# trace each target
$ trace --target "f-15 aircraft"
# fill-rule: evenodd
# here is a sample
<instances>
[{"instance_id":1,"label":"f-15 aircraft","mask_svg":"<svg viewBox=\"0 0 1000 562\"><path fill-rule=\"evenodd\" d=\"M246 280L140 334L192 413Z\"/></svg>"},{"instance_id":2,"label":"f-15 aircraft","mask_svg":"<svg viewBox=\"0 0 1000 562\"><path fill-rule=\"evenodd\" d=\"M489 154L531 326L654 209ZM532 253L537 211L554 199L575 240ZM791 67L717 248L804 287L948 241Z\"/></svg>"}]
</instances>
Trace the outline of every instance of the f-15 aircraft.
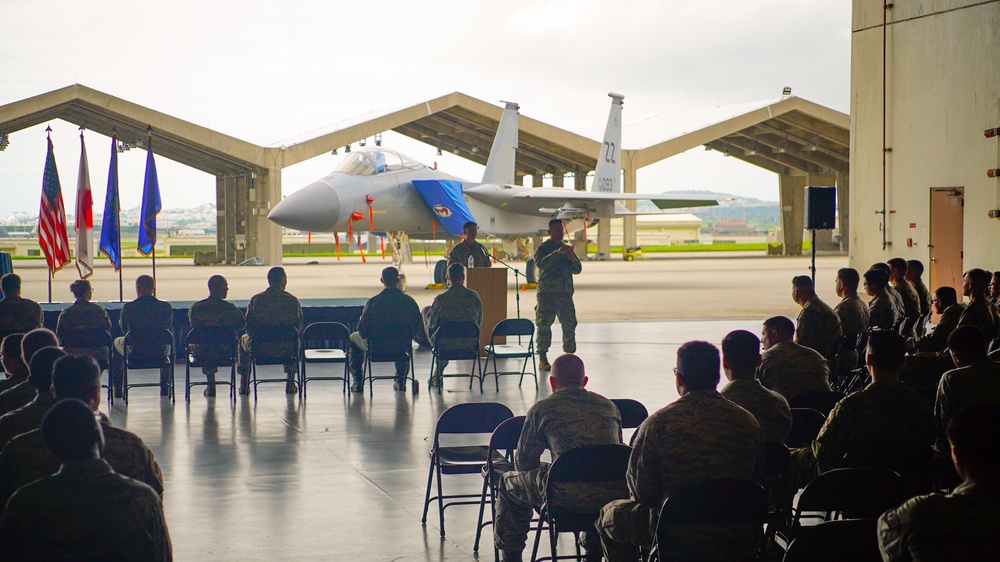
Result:
<instances>
[{"instance_id":1,"label":"f-15 aircraft","mask_svg":"<svg viewBox=\"0 0 1000 562\"><path fill-rule=\"evenodd\" d=\"M555 218L571 221L576 230L595 220L642 213L627 210L621 200L650 200L660 209L717 205L717 200L695 196L674 196L621 193L621 143L623 94L609 93L612 103L591 192L562 188L532 188L513 185L515 178L515 154L518 144L518 104L507 101L496 133L482 182L471 182L455 178L390 149L381 147L349 153L334 171L279 202L268 215L271 220L284 227L313 232L383 232L415 238L449 235L460 236L464 222L477 221L481 233L492 238L513 239L540 235L546 232L548 220Z\"/></svg>"}]
</instances>

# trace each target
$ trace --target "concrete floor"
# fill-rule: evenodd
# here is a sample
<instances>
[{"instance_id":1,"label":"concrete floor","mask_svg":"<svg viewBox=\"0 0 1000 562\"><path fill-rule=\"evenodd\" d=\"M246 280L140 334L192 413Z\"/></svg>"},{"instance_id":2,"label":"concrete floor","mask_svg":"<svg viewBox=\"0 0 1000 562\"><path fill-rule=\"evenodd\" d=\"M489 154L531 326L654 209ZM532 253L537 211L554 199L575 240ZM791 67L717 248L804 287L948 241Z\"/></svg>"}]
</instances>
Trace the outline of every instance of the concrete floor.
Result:
<instances>
[{"instance_id":1,"label":"concrete floor","mask_svg":"<svg viewBox=\"0 0 1000 562\"><path fill-rule=\"evenodd\" d=\"M441 539L434 510L425 528L420 521L428 464L428 451L438 415L453 404L471 401L500 401L519 416L549 391L548 380L541 376L537 391L529 380L519 389L515 377L503 377L500 390L470 391L461 379L447 379L443 396L426 389L431 354L420 349L415 353L420 394L394 392L389 381L376 382L373 399L366 394L345 397L338 382L312 382L307 400L284 395L282 385L261 385L259 401L242 396L234 406L224 397L205 399L197 386L191 403L170 404L152 389L134 389L127 408L119 402L108 412L114 424L139 434L155 454L165 476L165 510L177 560L477 560L472 550L478 507L458 506L446 510L447 537ZM670 373L680 343L699 338L718 344L731 329L759 330L762 319L775 314L796 315L798 307L790 299L790 277L808 273L808 258L666 256L629 264L617 261L584 264L584 273L577 277L578 353L587 364L590 389L609 397L631 397L639 400L652 412L677 398ZM375 258L365 265L348 261L308 265L302 260L288 260L289 290L301 298L370 296L378 290L378 273L385 263ZM265 268L193 267L174 259L158 262L159 296L168 300L200 299L208 276L219 272L230 280L230 298L247 298L263 289ZM46 301L46 273L42 264L16 262L26 297ZM835 270L846 265L845 255L819 258L820 295L830 303ZM102 265L93 276L97 299L117 300L117 275ZM438 293L421 288L428 271L421 262L408 267L411 294L424 306ZM482 482L478 475L445 477L445 492L478 493ZM56 301L69 295L65 287L77 276L70 270L55 275ZM150 270L134 260L126 261L126 301L135 276ZM534 293L521 292L521 315L533 318ZM478 559L492 560L492 534L486 529ZM278 368L267 367L260 376L275 375ZM515 315L516 303L510 298L510 317ZM561 337L556 325L553 341Z\"/></svg>"}]
</instances>

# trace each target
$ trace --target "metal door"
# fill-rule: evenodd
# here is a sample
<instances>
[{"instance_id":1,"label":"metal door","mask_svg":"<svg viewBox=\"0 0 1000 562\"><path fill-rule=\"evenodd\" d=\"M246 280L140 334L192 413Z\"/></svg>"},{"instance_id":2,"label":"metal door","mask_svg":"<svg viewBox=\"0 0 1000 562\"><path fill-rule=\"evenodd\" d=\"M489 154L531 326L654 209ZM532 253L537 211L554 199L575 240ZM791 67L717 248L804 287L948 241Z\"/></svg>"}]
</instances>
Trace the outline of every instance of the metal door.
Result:
<instances>
[{"instance_id":1,"label":"metal door","mask_svg":"<svg viewBox=\"0 0 1000 562\"><path fill-rule=\"evenodd\" d=\"M950 286L955 288L961 303L961 290L963 265L964 187L951 187L949 188L932 188L930 192L930 287L932 291L941 286Z\"/></svg>"}]
</instances>

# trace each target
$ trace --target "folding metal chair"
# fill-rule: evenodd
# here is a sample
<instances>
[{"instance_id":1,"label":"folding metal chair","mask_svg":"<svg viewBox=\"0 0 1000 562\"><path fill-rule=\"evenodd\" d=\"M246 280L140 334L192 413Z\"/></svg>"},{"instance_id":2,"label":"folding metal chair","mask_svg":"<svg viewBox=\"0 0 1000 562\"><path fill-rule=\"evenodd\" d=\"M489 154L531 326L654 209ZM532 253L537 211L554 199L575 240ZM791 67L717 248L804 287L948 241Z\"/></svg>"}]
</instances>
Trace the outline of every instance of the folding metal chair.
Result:
<instances>
[{"instance_id":1,"label":"folding metal chair","mask_svg":"<svg viewBox=\"0 0 1000 562\"><path fill-rule=\"evenodd\" d=\"M494 431L490 440L486 465L482 468L483 486L480 501L480 510L473 552L478 552L479 544L483 528L494 523L496 515L495 501L498 493L498 488L501 476L505 473L514 470L514 453L517 447L526 416L516 416L503 421ZM488 495L492 515L488 521L482 522ZM499 561L499 553L494 545L495 558Z\"/></svg>"},{"instance_id":2,"label":"folding metal chair","mask_svg":"<svg viewBox=\"0 0 1000 562\"><path fill-rule=\"evenodd\" d=\"M798 535L789 545L782 562L840 562L844 561L861 562L879 562L883 560L879 550L877 535L877 519L849 519L830 521L802 529Z\"/></svg>"},{"instance_id":3,"label":"folding metal chair","mask_svg":"<svg viewBox=\"0 0 1000 562\"><path fill-rule=\"evenodd\" d=\"M802 518L816 518L827 521L839 518L876 518L888 509L898 506L907 498L902 480L898 474L890 470L882 468L844 468L831 470L821 474L804 488L799 497L797 504L793 510L794 514L791 531L794 537L798 535ZM808 511L819 515L804 515Z\"/></svg>"},{"instance_id":4,"label":"folding metal chair","mask_svg":"<svg viewBox=\"0 0 1000 562\"><path fill-rule=\"evenodd\" d=\"M603 506L612 501L629 497L626 476L632 448L626 445L618 444L604 444L579 447L563 453L551 465L547 479L545 501L540 510L531 561L567 559L572 557L557 555L557 534L569 532L573 533L576 552L573 558L580 559L579 532L593 532L595 523ZM560 496L559 490L569 483L578 484L602 484L602 494L594 494L586 506L574 500L568 501ZM550 545L550 557L536 558L543 528L548 530Z\"/></svg>"},{"instance_id":5,"label":"folding metal chair","mask_svg":"<svg viewBox=\"0 0 1000 562\"><path fill-rule=\"evenodd\" d=\"M430 466L421 523L425 524L430 503L436 501L439 505L440 531L442 537L445 536L444 519L444 508L453 505L480 505L481 494L463 494L444 496L441 479L442 475L465 474L479 474L487 463L489 450L489 444L453 446L442 446L441 439L449 435L492 434L502 422L513 417L511 410L503 404L491 402L458 404L448 409L440 416L436 425L433 445L430 451ZM437 480L437 496L430 497L431 487L436 474Z\"/></svg>"},{"instance_id":6,"label":"folding metal chair","mask_svg":"<svg viewBox=\"0 0 1000 562\"><path fill-rule=\"evenodd\" d=\"M254 330L251 340L250 360L251 372L251 381L253 388L254 400L257 400L257 385L263 383L287 383L287 378L258 379L256 369L257 365L284 365L289 364L296 365L298 361L298 331L296 327L291 325L258 325Z\"/></svg>"},{"instance_id":7,"label":"folding metal chair","mask_svg":"<svg viewBox=\"0 0 1000 562\"><path fill-rule=\"evenodd\" d=\"M703 560L749 561L756 560L764 541L763 527L768 515L768 493L758 484L749 480L726 478L688 484L675 491L663 504L657 523L655 548L659 562L671 560ZM694 544L681 538L683 528L703 525L717 525L726 532L706 534L704 539L712 544ZM712 556L699 557L699 553L710 545Z\"/></svg>"},{"instance_id":8,"label":"folding metal chair","mask_svg":"<svg viewBox=\"0 0 1000 562\"><path fill-rule=\"evenodd\" d=\"M113 338L109 332L101 328L82 328L66 332L60 339L64 349L76 353L84 353L94 358L98 363L101 369L109 373L108 384L101 387L107 388L107 400L110 406L114 404L113 386L110 376L110 367L113 354ZM104 348L105 354L93 352Z\"/></svg>"},{"instance_id":9,"label":"folding metal chair","mask_svg":"<svg viewBox=\"0 0 1000 562\"><path fill-rule=\"evenodd\" d=\"M474 380L479 379L482 388L482 369L479 357L479 326L473 322L454 322L446 321L441 323L434 335L434 341L430 371L431 380L434 380L436 367L443 361L468 360L473 362L468 375L458 373L448 374L442 373L441 379L438 383L438 393L442 394L443 378L450 377L462 377L469 376L469 388L471 389Z\"/></svg>"},{"instance_id":10,"label":"folding metal chair","mask_svg":"<svg viewBox=\"0 0 1000 562\"><path fill-rule=\"evenodd\" d=\"M139 328L129 331L124 337L123 400L127 406L129 388L146 387L160 387L162 381L155 383L141 383L129 384L128 375L130 370L155 369L161 373L165 370L169 371L166 381L171 402L175 402L175 385L173 367L173 337L170 331L164 328L143 329Z\"/></svg>"},{"instance_id":11,"label":"folding metal chair","mask_svg":"<svg viewBox=\"0 0 1000 562\"><path fill-rule=\"evenodd\" d=\"M622 429L637 429L648 416L648 411L645 406L636 400L627 398L614 398L610 400L615 404L619 411L621 417ZM634 431L629 440L629 446L636 435Z\"/></svg>"},{"instance_id":12,"label":"folding metal chair","mask_svg":"<svg viewBox=\"0 0 1000 562\"><path fill-rule=\"evenodd\" d=\"M899 475L908 497L933 492L932 477L933 453L931 443L925 442L904 442L876 441L851 447L840 464L841 468L881 468L890 470Z\"/></svg>"},{"instance_id":13,"label":"folding metal chair","mask_svg":"<svg viewBox=\"0 0 1000 562\"><path fill-rule=\"evenodd\" d=\"M203 326L190 329L186 338L188 349L185 372L185 401L190 402L190 391L193 386L207 385L207 382L191 382L191 368L217 367L230 367L230 376L228 382L217 382L217 384L225 384L229 386L231 400L235 401L237 392L236 385L236 377L237 349L238 343L236 331L232 329L215 326Z\"/></svg>"},{"instance_id":14,"label":"folding metal chair","mask_svg":"<svg viewBox=\"0 0 1000 562\"><path fill-rule=\"evenodd\" d=\"M791 408L792 423L789 435L786 441L786 445L790 448L794 448L805 447L814 440L825 422L826 418L822 413L816 410L805 408Z\"/></svg>"},{"instance_id":15,"label":"folding metal chair","mask_svg":"<svg viewBox=\"0 0 1000 562\"><path fill-rule=\"evenodd\" d=\"M308 325L302 332L300 337L299 374L299 392L301 396L307 396L307 385L309 380L339 380L343 381L342 390L350 394L347 354L350 332L346 326L337 322L316 322ZM307 376L307 364L336 364L343 363L343 373L339 376Z\"/></svg>"},{"instance_id":16,"label":"folding metal chair","mask_svg":"<svg viewBox=\"0 0 1000 562\"><path fill-rule=\"evenodd\" d=\"M375 376L373 370L373 363L390 362L394 363L404 361L408 363L408 375L405 380L411 381L411 392L417 395L419 387L415 375L412 349L413 345L412 341L413 335L409 327L402 324L386 324L378 327L375 333L366 338L366 346L364 362L364 367L369 389L369 395L373 396L373 380L395 380L395 373L391 376Z\"/></svg>"},{"instance_id":17,"label":"folding metal chair","mask_svg":"<svg viewBox=\"0 0 1000 562\"><path fill-rule=\"evenodd\" d=\"M496 390L499 391L499 377L505 375L520 375L518 387L521 387L529 360L532 367L532 374L537 389L537 366L534 359L534 323L528 319L517 318L501 320L493 329L490 342L486 347L487 355L485 359L488 369L491 358L493 363L493 371L484 373L480 379L481 392L484 378L490 374L495 374ZM497 359L524 359L521 369L517 371L498 371ZM505 337L509 339L506 344L499 344L496 339ZM517 338L516 342L512 343L509 338Z\"/></svg>"},{"instance_id":18,"label":"folding metal chair","mask_svg":"<svg viewBox=\"0 0 1000 562\"><path fill-rule=\"evenodd\" d=\"M839 401L843 399L846 395L841 392L830 390L832 391L819 391L802 394L788 401L789 407L795 409L800 409L804 408L818 411L827 417L830 411L834 408Z\"/></svg>"}]
</instances>

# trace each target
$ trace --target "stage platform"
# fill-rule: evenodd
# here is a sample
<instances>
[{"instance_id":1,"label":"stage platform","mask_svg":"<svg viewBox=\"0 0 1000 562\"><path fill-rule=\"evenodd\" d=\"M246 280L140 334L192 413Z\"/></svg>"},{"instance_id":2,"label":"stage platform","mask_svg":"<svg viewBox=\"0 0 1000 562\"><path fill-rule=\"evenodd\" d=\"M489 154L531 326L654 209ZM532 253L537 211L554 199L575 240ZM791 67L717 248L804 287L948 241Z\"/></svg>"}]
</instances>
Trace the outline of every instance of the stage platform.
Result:
<instances>
[{"instance_id":1,"label":"stage platform","mask_svg":"<svg viewBox=\"0 0 1000 562\"><path fill-rule=\"evenodd\" d=\"M133 389L127 408L119 400L112 409L102 405L116 426L138 433L154 452L165 476L165 509L176 560L373 560L477 560L472 551L478 506L454 506L445 510L447 537L440 537L434 505L425 527L420 520L429 462L428 454L437 418L446 408L462 402L500 401L522 416L536 400L550 394L547 376L541 374L537 391L530 376L519 389L516 377L501 377L499 393L490 378L483 393L463 379L449 378L441 395L426 388L431 352L415 350L416 371L422 387L418 395L393 391L391 381L376 381L372 398L366 392L346 397L339 382L312 381L307 399L285 395L281 384L262 384L258 401L241 396L234 406L223 391L214 399L195 394L186 405L179 390L176 405L157 395L156 389ZM732 329L760 330L760 321L738 321L636 322L582 323L578 328L579 355L586 361L590 389L609 397L628 397L640 400L652 412L677 398L672 372L677 348L686 341L700 338L716 344ZM445 477L445 492L479 493L482 481L478 475ZM493 560L491 528L485 530L478 560ZM448 372L467 369L469 362L453 362ZM261 376L278 375L280 367L264 367ZM153 371L130 373L130 377L157 377ZM183 365L176 366L178 379L183 381ZM553 339L560 342L561 332L556 324ZM378 369L390 373L393 366L386 363Z\"/></svg>"}]
</instances>

